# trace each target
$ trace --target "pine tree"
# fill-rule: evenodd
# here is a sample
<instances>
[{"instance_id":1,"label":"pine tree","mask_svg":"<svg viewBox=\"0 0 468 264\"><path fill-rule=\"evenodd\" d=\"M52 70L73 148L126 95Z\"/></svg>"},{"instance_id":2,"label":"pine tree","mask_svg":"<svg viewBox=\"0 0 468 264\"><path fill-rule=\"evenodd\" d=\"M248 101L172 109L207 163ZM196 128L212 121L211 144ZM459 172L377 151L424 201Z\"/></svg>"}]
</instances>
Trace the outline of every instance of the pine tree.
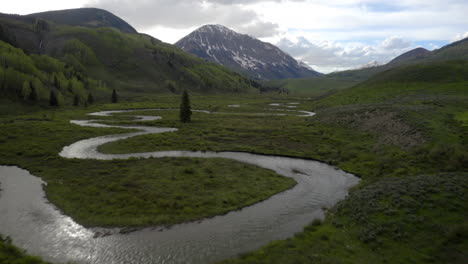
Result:
<instances>
[{"instance_id":1,"label":"pine tree","mask_svg":"<svg viewBox=\"0 0 468 264\"><path fill-rule=\"evenodd\" d=\"M24 81L22 87L21 91L18 90L18 94L19 98L24 99L26 99L25 100L29 98L29 93L30 95L31 89L29 83L29 81Z\"/></svg>"},{"instance_id":2,"label":"pine tree","mask_svg":"<svg viewBox=\"0 0 468 264\"><path fill-rule=\"evenodd\" d=\"M73 105L75 106L79 106L80 102L79 96L77 95L75 95L74 98Z\"/></svg>"},{"instance_id":3,"label":"pine tree","mask_svg":"<svg viewBox=\"0 0 468 264\"><path fill-rule=\"evenodd\" d=\"M59 91L61 89L59 80L58 79L56 75L54 75L54 85Z\"/></svg>"},{"instance_id":4,"label":"pine tree","mask_svg":"<svg viewBox=\"0 0 468 264\"><path fill-rule=\"evenodd\" d=\"M186 90L184 90L180 107L180 120L182 123L186 123L191 121L191 117L192 113L190 105L190 101L189 96Z\"/></svg>"},{"instance_id":5,"label":"pine tree","mask_svg":"<svg viewBox=\"0 0 468 264\"><path fill-rule=\"evenodd\" d=\"M29 85L31 90L29 94L28 99L29 100L33 102L37 101L38 97L36 90L32 82L30 81Z\"/></svg>"},{"instance_id":6,"label":"pine tree","mask_svg":"<svg viewBox=\"0 0 468 264\"><path fill-rule=\"evenodd\" d=\"M73 88L72 81L69 81L68 84L67 88L69 92L73 92Z\"/></svg>"},{"instance_id":7,"label":"pine tree","mask_svg":"<svg viewBox=\"0 0 468 264\"><path fill-rule=\"evenodd\" d=\"M50 92L49 101L49 105L52 106L58 106L58 100L56 95L54 91L52 89Z\"/></svg>"},{"instance_id":8,"label":"pine tree","mask_svg":"<svg viewBox=\"0 0 468 264\"><path fill-rule=\"evenodd\" d=\"M91 93L88 94L87 103L91 105L94 103L94 99Z\"/></svg>"},{"instance_id":9,"label":"pine tree","mask_svg":"<svg viewBox=\"0 0 468 264\"><path fill-rule=\"evenodd\" d=\"M113 103L117 103L118 101L118 97L117 93L115 89L113 89L113 91L111 101Z\"/></svg>"}]
</instances>

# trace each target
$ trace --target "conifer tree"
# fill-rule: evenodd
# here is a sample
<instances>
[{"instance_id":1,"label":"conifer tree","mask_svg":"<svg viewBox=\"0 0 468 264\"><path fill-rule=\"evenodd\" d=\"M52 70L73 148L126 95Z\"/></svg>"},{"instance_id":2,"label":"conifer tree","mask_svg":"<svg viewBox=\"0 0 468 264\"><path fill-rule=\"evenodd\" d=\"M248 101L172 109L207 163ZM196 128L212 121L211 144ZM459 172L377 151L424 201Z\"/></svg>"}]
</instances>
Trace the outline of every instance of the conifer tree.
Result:
<instances>
[{"instance_id":1,"label":"conifer tree","mask_svg":"<svg viewBox=\"0 0 468 264\"><path fill-rule=\"evenodd\" d=\"M190 105L190 101L189 96L186 90L184 90L180 107L180 120L182 123L186 123L191 121L191 117L192 113Z\"/></svg>"},{"instance_id":2,"label":"conifer tree","mask_svg":"<svg viewBox=\"0 0 468 264\"><path fill-rule=\"evenodd\" d=\"M88 94L87 103L91 105L94 103L94 99L91 93Z\"/></svg>"},{"instance_id":3,"label":"conifer tree","mask_svg":"<svg viewBox=\"0 0 468 264\"><path fill-rule=\"evenodd\" d=\"M52 89L50 92L49 101L49 105L52 106L58 106L58 100L56 95L54 91Z\"/></svg>"},{"instance_id":4,"label":"conifer tree","mask_svg":"<svg viewBox=\"0 0 468 264\"><path fill-rule=\"evenodd\" d=\"M69 81L68 84L67 88L69 92L73 92L73 86L71 81Z\"/></svg>"},{"instance_id":5,"label":"conifer tree","mask_svg":"<svg viewBox=\"0 0 468 264\"><path fill-rule=\"evenodd\" d=\"M58 79L56 75L54 75L54 85L59 91L61 89L59 80Z\"/></svg>"},{"instance_id":6,"label":"conifer tree","mask_svg":"<svg viewBox=\"0 0 468 264\"><path fill-rule=\"evenodd\" d=\"M79 96L78 95L74 95L74 99L73 104L75 106L79 106L80 102Z\"/></svg>"},{"instance_id":7,"label":"conifer tree","mask_svg":"<svg viewBox=\"0 0 468 264\"><path fill-rule=\"evenodd\" d=\"M29 86L30 84L30 90L31 88L30 92L28 96L28 100L29 100L33 102L37 101L38 97L35 87L31 81L30 80Z\"/></svg>"},{"instance_id":8,"label":"conifer tree","mask_svg":"<svg viewBox=\"0 0 468 264\"><path fill-rule=\"evenodd\" d=\"M118 101L118 97L117 93L115 89L113 89L113 91L111 101L113 103L117 103Z\"/></svg>"}]
</instances>

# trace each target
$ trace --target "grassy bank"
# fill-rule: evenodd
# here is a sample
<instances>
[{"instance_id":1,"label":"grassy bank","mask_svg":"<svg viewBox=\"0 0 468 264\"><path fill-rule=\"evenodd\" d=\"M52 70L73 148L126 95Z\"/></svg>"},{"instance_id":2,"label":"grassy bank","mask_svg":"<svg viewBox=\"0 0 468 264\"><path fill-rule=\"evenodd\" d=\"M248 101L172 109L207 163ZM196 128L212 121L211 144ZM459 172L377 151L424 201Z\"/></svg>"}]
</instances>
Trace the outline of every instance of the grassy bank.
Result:
<instances>
[{"instance_id":1,"label":"grassy bank","mask_svg":"<svg viewBox=\"0 0 468 264\"><path fill-rule=\"evenodd\" d=\"M46 262L42 261L39 257L29 256L22 250L16 247L11 244L11 240L8 238L4 238L0 235L0 263L11 264L46 264Z\"/></svg>"}]
</instances>

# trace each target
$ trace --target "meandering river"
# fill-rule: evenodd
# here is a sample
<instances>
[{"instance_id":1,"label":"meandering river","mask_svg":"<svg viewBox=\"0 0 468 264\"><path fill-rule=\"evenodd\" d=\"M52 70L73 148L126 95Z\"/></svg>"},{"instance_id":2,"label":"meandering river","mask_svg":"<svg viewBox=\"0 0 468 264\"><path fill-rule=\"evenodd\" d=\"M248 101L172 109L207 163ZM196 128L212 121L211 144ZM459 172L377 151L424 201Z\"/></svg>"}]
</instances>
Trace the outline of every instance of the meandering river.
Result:
<instances>
[{"instance_id":1,"label":"meandering river","mask_svg":"<svg viewBox=\"0 0 468 264\"><path fill-rule=\"evenodd\" d=\"M106 143L145 134L176 132L176 128L163 128L139 126L122 126L106 125L90 120L72 120L72 124L95 127L113 127L139 129L138 132L98 137L79 141L63 148L59 155L65 158L93 159L102 160L113 159L174 157L225 158L242 162L273 170L278 174L295 179L298 183L294 188L278 194L264 201L227 214L195 222L175 225L168 229L159 227L147 228L125 234L118 233L119 229L85 228L75 222L48 202L42 188L43 181L24 170L14 167L0 166L0 233L11 237L16 245L25 249L31 254L41 256L46 260L59 263L71 262L77 263L210 263L231 257L256 249L274 240L287 238L300 231L315 218L323 218L323 207L330 207L347 195L348 189L358 183L359 179L351 175L326 164L311 160L237 152L198 152L178 150L123 154L105 154L97 152L97 147ZM109 116L113 114L132 111L106 111L90 114L96 116ZM152 116L136 116L141 120L154 120L160 118ZM312 112L301 112L311 117Z\"/></svg>"}]
</instances>

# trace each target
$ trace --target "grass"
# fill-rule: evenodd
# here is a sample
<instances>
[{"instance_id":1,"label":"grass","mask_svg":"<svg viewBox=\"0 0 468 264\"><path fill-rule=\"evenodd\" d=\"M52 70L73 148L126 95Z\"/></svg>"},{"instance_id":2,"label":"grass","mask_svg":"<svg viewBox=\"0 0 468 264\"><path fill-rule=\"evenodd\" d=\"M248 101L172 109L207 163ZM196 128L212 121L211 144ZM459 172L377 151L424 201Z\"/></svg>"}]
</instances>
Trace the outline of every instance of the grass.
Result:
<instances>
[{"instance_id":1,"label":"grass","mask_svg":"<svg viewBox=\"0 0 468 264\"><path fill-rule=\"evenodd\" d=\"M229 160L218 159L161 158L163 159L147 159L124 161L71 161L63 167L59 167L49 170L46 177L50 179L47 188L48 198L62 209L66 215L70 215L78 222L87 226L142 226L167 225L196 220L229 212L257 202L295 185L295 181L289 178L281 177L271 171ZM73 192L79 188L80 192Z\"/></svg>"},{"instance_id":2,"label":"grass","mask_svg":"<svg viewBox=\"0 0 468 264\"><path fill-rule=\"evenodd\" d=\"M0 235L0 263L11 264L46 264L46 262L42 261L39 257L29 256L22 250L12 245L11 241L8 237L4 238Z\"/></svg>"},{"instance_id":3,"label":"grass","mask_svg":"<svg viewBox=\"0 0 468 264\"><path fill-rule=\"evenodd\" d=\"M273 87L277 87L289 90L292 94L296 95L300 95L302 94L310 96L321 96L321 95L334 92L351 87L359 83L359 81L354 79L345 77L341 78L330 76L317 76L317 77L294 79L278 80L268 81L266 84Z\"/></svg>"}]
</instances>

